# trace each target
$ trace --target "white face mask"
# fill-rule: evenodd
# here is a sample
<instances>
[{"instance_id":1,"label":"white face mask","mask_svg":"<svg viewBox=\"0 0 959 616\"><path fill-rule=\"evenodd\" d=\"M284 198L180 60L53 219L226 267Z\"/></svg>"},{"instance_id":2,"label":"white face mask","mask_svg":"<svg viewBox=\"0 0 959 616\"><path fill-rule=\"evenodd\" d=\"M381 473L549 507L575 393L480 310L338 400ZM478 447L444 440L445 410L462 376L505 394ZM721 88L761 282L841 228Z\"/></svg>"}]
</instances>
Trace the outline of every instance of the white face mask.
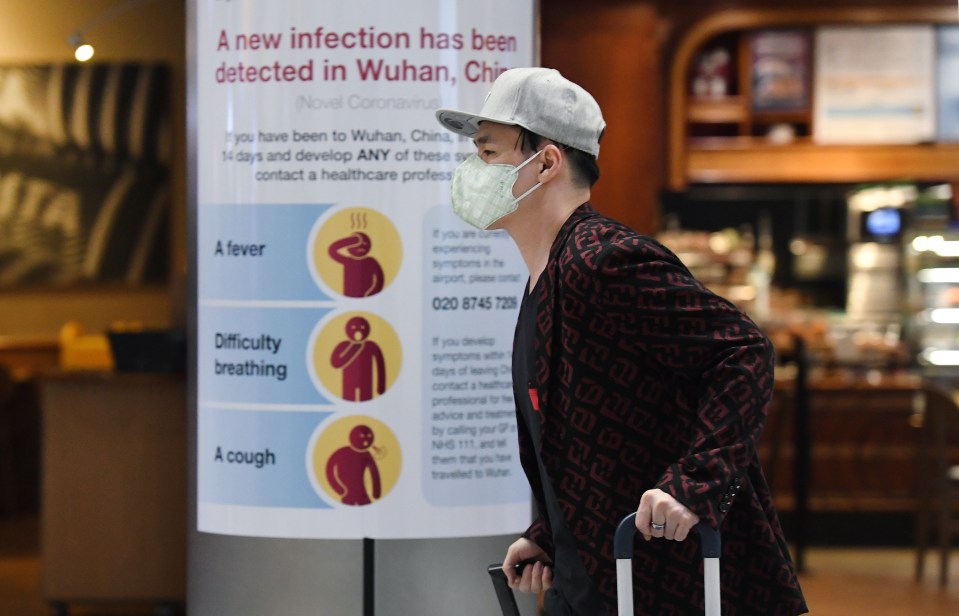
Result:
<instances>
[{"instance_id":1,"label":"white face mask","mask_svg":"<svg viewBox=\"0 0 959 616\"><path fill-rule=\"evenodd\" d=\"M480 229L488 229L493 223L516 210L520 201L542 185L538 183L518 197L513 197L513 186L521 169L539 155L539 150L518 166L503 164L488 164L475 154L470 155L454 172L452 180L452 210L467 223Z\"/></svg>"}]
</instances>

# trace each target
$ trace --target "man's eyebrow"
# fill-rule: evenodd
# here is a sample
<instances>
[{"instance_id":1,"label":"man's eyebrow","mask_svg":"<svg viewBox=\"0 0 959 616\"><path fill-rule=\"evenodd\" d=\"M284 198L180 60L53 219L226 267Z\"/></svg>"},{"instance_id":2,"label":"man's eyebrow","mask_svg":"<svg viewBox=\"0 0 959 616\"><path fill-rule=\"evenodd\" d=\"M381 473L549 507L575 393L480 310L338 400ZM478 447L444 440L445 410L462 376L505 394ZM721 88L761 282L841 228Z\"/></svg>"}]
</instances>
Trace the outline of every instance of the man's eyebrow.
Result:
<instances>
[{"instance_id":1,"label":"man's eyebrow","mask_svg":"<svg viewBox=\"0 0 959 616\"><path fill-rule=\"evenodd\" d=\"M473 140L474 146L484 145L490 141L491 139L490 135L483 135Z\"/></svg>"}]
</instances>

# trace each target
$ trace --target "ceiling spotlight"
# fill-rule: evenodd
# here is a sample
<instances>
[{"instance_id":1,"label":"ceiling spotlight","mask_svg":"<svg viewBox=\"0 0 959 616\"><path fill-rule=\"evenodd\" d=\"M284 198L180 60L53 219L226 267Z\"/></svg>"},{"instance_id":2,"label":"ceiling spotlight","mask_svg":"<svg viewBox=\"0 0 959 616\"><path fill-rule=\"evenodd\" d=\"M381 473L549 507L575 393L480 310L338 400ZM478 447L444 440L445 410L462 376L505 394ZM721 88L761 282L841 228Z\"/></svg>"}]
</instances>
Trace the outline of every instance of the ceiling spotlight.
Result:
<instances>
[{"instance_id":1,"label":"ceiling spotlight","mask_svg":"<svg viewBox=\"0 0 959 616\"><path fill-rule=\"evenodd\" d=\"M68 39L71 46L74 47L74 55L77 60L81 62L85 62L91 59L94 54L94 50L93 46L83 41L82 33L78 32L74 32Z\"/></svg>"},{"instance_id":2,"label":"ceiling spotlight","mask_svg":"<svg viewBox=\"0 0 959 616\"><path fill-rule=\"evenodd\" d=\"M68 37L69 43L74 50L74 55L79 62L86 62L94 56L94 46L84 42L83 37L84 33L88 33L93 29L111 20L137 6L152 0L118 0L114 5L100 13L86 23L82 25Z\"/></svg>"},{"instance_id":3,"label":"ceiling spotlight","mask_svg":"<svg viewBox=\"0 0 959 616\"><path fill-rule=\"evenodd\" d=\"M82 44L76 48L75 53L75 57L78 61L83 62L87 61L93 57L94 53L94 48L89 44Z\"/></svg>"}]
</instances>

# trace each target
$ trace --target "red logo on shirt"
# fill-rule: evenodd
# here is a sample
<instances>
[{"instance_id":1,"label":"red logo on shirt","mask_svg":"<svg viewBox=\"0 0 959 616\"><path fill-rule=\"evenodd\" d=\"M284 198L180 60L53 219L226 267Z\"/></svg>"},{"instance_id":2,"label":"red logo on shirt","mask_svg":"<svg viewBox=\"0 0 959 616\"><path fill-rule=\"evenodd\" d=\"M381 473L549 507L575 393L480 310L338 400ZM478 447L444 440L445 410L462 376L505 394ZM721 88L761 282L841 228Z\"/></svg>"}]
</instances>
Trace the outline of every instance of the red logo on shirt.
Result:
<instances>
[{"instance_id":1,"label":"red logo on shirt","mask_svg":"<svg viewBox=\"0 0 959 616\"><path fill-rule=\"evenodd\" d=\"M538 391L536 388L530 387L528 391L529 391L530 400L534 411L539 412L540 410Z\"/></svg>"}]
</instances>

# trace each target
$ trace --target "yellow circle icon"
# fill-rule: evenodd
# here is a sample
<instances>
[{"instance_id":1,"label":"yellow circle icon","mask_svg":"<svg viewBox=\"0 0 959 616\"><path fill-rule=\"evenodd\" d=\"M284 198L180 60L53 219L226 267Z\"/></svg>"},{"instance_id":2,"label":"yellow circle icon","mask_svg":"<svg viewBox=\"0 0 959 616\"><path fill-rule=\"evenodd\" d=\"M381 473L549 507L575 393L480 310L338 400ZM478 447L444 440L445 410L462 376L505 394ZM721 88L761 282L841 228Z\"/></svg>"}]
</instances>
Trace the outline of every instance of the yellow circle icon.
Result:
<instances>
[{"instance_id":1,"label":"yellow circle icon","mask_svg":"<svg viewBox=\"0 0 959 616\"><path fill-rule=\"evenodd\" d=\"M372 504L386 496L397 483L401 471L402 459L399 441L393 432L383 423L371 417L359 415L337 419L320 433L313 444L310 457L311 474L320 490L336 502L347 506L360 506Z\"/></svg>"},{"instance_id":2,"label":"yellow circle icon","mask_svg":"<svg viewBox=\"0 0 959 616\"><path fill-rule=\"evenodd\" d=\"M346 401L364 402L383 395L391 386L398 376L402 361L402 352L399 338L393 328L383 319L373 314L364 312L351 312L336 316L323 325L315 336L311 353L314 373L322 386L327 391Z\"/></svg>"},{"instance_id":3,"label":"yellow circle icon","mask_svg":"<svg viewBox=\"0 0 959 616\"><path fill-rule=\"evenodd\" d=\"M399 233L390 220L378 211L369 208L355 207L336 212L323 222L313 235L311 249L312 265L316 274L324 284L336 293L347 297L360 298L374 296L387 287L397 275L402 259L402 245Z\"/></svg>"}]
</instances>

